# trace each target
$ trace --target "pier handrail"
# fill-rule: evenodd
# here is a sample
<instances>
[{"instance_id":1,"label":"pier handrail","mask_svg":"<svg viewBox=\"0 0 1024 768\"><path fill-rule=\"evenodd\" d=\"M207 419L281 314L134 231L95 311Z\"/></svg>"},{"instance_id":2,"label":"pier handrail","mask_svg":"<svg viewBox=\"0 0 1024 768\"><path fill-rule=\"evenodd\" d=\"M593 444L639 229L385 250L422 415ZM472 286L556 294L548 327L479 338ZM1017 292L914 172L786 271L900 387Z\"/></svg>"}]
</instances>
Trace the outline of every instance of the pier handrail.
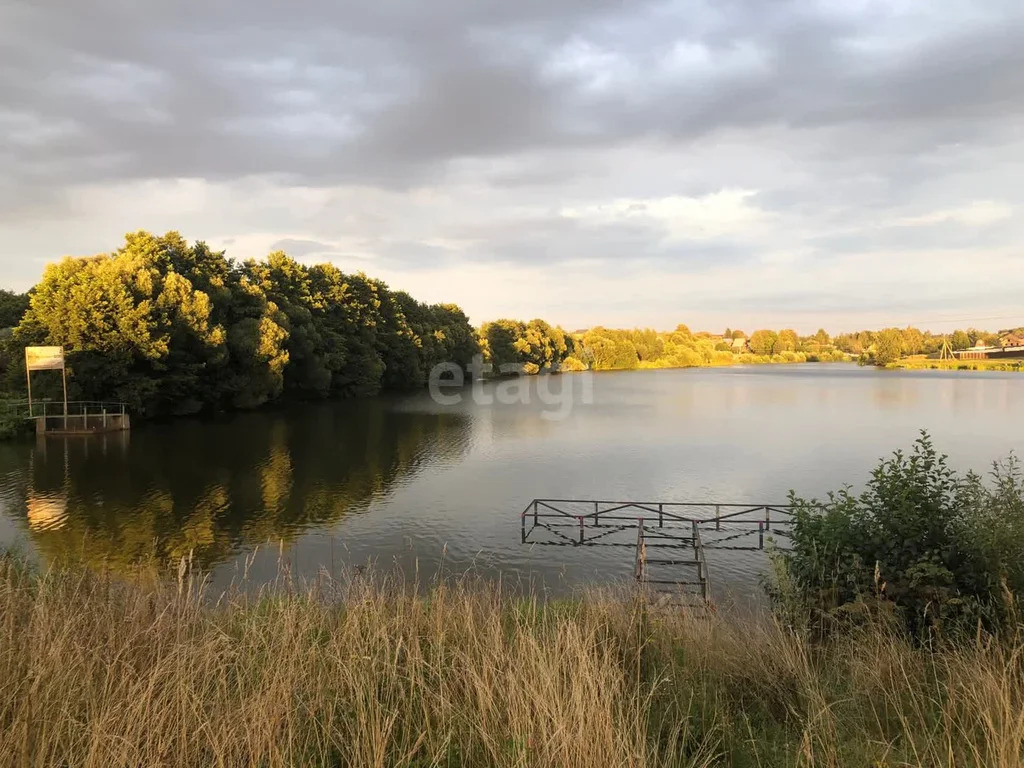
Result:
<instances>
[{"instance_id":1,"label":"pier handrail","mask_svg":"<svg viewBox=\"0 0 1024 768\"><path fill-rule=\"evenodd\" d=\"M66 415L71 419L85 415L95 415L105 410L110 414L123 414L129 411L127 403L120 401L108 401L80 400L68 401L65 415L64 400L44 399L34 399L31 403L31 411L28 400L7 401L3 404L8 416L22 417L28 419L34 419L42 417L62 417Z\"/></svg>"},{"instance_id":2,"label":"pier handrail","mask_svg":"<svg viewBox=\"0 0 1024 768\"><path fill-rule=\"evenodd\" d=\"M637 536L634 571L636 580L642 583L646 580L646 554L644 536L644 529L643 522L639 521L637 528Z\"/></svg>"},{"instance_id":3,"label":"pier handrail","mask_svg":"<svg viewBox=\"0 0 1024 768\"><path fill-rule=\"evenodd\" d=\"M728 522L732 524L747 524L756 526L760 522L768 528L774 523L787 524L796 506L792 504L701 501L674 502L658 501L626 501L612 500L535 498L528 503L521 514L524 518L530 514L537 520L545 518L551 519L570 518L578 523L581 518L590 523L617 522L631 522L636 525L638 514L649 522L652 518L644 517L644 513L657 517L659 522L690 523L697 520L700 524ZM699 510L706 514L692 514ZM776 519L772 520L772 513L776 513Z\"/></svg>"},{"instance_id":4,"label":"pier handrail","mask_svg":"<svg viewBox=\"0 0 1024 768\"><path fill-rule=\"evenodd\" d=\"M698 522L694 520L693 525L694 552L699 563L698 570L701 586L702 598L706 605L711 603L711 592L710 577L704 545L700 533L700 526Z\"/></svg>"},{"instance_id":5,"label":"pier handrail","mask_svg":"<svg viewBox=\"0 0 1024 768\"><path fill-rule=\"evenodd\" d=\"M684 597L688 586L699 586L701 606L712 607L710 572L707 550L764 551L767 534L791 539L796 509L809 509L807 504L775 504L771 503L628 501L534 498L520 512L522 543L529 545L634 547L634 576L642 589ZM696 569L696 583L677 573L661 573L666 568ZM692 548L692 559L678 556L675 551ZM622 541L623 534L635 530L634 542ZM666 554L649 558L649 546ZM658 571L653 580L647 571L653 565Z\"/></svg>"},{"instance_id":6,"label":"pier handrail","mask_svg":"<svg viewBox=\"0 0 1024 768\"><path fill-rule=\"evenodd\" d=\"M555 541L532 541L543 544L600 544L606 546L624 546L608 536L643 525L655 529L703 528L714 536L703 543L705 549L763 550L765 546L765 534L788 537L797 505L772 503L631 501L535 498L520 513L523 544L528 541L535 530L539 529L555 537ZM747 546L750 537L755 535L758 543Z\"/></svg>"}]
</instances>

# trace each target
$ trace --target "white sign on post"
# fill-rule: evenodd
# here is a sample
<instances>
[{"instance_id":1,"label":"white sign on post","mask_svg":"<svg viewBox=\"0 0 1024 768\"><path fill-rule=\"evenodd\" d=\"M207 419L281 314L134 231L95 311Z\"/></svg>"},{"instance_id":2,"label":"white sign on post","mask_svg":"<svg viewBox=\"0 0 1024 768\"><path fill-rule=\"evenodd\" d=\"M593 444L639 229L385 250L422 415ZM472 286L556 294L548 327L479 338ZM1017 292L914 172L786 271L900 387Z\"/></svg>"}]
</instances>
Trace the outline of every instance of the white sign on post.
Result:
<instances>
[{"instance_id":1,"label":"white sign on post","mask_svg":"<svg viewBox=\"0 0 1024 768\"><path fill-rule=\"evenodd\" d=\"M25 348L26 360L26 367L28 371L39 370L58 370L64 368L64 356L63 347L59 346L31 346Z\"/></svg>"},{"instance_id":2,"label":"white sign on post","mask_svg":"<svg viewBox=\"0 0 1024 768\"><path fill-rule=\"evenodd\" d=\"M25 348L29 415L33 417L31 381L31 372L41 370L61 370L64 396L64 428L67 430L68 414L67 388L63 346L30 346Z\"/></svg>"}]
</instances>

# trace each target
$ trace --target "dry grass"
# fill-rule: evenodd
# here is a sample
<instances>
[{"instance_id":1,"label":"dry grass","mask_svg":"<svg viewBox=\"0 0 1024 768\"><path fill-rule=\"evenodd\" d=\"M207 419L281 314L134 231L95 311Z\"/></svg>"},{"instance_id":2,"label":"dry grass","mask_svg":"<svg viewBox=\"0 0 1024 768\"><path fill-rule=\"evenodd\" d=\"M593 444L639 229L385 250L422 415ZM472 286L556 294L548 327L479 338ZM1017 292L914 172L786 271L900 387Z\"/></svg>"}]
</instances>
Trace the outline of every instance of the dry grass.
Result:
<instances>
[{"instance_id":1,"label":"dry grass","mask_svg":"<svg viewBox=\"0 0 1024 768\"><path fill-rule=\"evenodd\" d=\"M624 596L592 594L570 602L544 603L502 595L497 587L477 583L440 586L423 595L362 579L346 584L326 581L300 589L285 582L260 594L211 595L184 583L163 586L111 583L77 570L32 574L13 560L0 560L0 766L406 766L975 766L1016 768L1024 763L1024 682L1020 641L987 642L945 651L922 651L876 627L817 646L769 621L652 616Z\"/></svg>"},{"instance_id":2,"label":"dry grass","mask_svg":"<svg viewBox=\"0 0 1024 768\"><path fill-rule=\"evenodd\" d=\"M1024 370L1024 361L1016 359L943 360L921 357L902 358L888 367L912 370L962 370L985 371L1019 371Z\"/></svg>"}]
</instances>

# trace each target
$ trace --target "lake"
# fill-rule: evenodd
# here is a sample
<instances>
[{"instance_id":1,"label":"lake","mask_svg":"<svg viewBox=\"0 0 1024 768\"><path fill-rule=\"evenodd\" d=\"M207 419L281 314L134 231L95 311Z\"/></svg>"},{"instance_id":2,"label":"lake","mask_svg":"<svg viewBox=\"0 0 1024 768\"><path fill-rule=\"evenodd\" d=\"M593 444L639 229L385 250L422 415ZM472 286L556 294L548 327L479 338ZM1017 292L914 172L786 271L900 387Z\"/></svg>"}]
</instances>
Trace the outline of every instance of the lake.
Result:
<instances>
[{"instance_id":1,"label":"lake","mask_svg":"<svg viewBox=\"0 0 1024 768\"><path fill-rule=\"evenodd\" d=\"M860 487L879 457L910 445L923 428L957 468L986 472L992 460L1024 448L1024 377L1011 373L876 370L849 365L803 365L572 374L480 383L471 388L443 390L445 405L426 393L343 402L296 404L274 410L136 426L132 433L0 444L0 542L15 542L44 562L66 557L125 572L141 563L172 563L189 554L223 584L247 568L250 581L270 580L284 562L302 576L369 563L423 575L466 572L531 579L559 592L580 584L626 580L632 572L633 552L606 548L522 545L519 513L533 497L782 503L790 489L809 497L849 484ZM716 588L752 595L766 560L761 553L708 553Z\"/></svg>"}]
</instances>

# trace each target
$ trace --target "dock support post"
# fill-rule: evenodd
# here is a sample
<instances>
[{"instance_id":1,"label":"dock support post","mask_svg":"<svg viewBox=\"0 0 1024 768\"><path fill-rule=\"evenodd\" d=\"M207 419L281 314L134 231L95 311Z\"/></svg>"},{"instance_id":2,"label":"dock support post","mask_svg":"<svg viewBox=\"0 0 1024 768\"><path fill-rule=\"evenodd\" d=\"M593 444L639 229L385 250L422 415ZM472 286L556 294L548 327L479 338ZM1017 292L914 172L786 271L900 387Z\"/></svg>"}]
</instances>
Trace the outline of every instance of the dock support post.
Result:
<instances>
[{"instance_id":1,"label":"dock support post","mask_svg":"<svg viewBox=\"0 0 1024 768\"><path fill-rule=\"evenodd\" d=\"M584 544L584 519L583 515L578 517L579 527L579 544Z\"/></svg>"},{"instance_id":2,"label":"dock support post","mask_svg":"<svg viewBox=\"0 0 1024 768\"><path fill-rule=\"evenodd\" d=\"M721 526L720 514L720 505L715 504L716 531L721 531L720 524Z\"/></svg>"},{"instance_id":3,"label":"dock support post","mask_svg":"<svg viewBox=\"0 0 1024 768\"><path fill-rule=\"evenodd\" d=\"M759 544L758 548L763 551L764 545L764 522L759 520L758 524Z\"/></svg>"},{"instance_id":4,"label":"dock support post","mask_svg":"<svg viewBox=\"0 0 1024 768\"><path fill-rule=\"evenodd\" d=\"M708 598L707 595L707 582L706 578L703 548L699 531L699 522L696 520L691 521L692 527L692 536L694 552L694 558L697 563L698 580L700 585L702 600L706 603Z\"/></svg>"},{"instance_id":5,"label":"dock support post","mask_svg":"<svg viewBox=\"0 0 1024 768\"><path fill-rule=\"evenodd\" d=\"M68 405L66 381L66 371L62 363L62 377L64 400L64 408L63 412L64 416L63 422L64 426L64 431L66 432L68 428Z\"/></svg>"},{"instance_id":6,"label":"dock support post","mask_svg":"<svg viewBox=\"0 0 1024 768\"><path fill-rule=\"evenodd\" d=\"M663 527L663 503L658 503L659 528Z\"/></svg>"},{"instance_id":7,"label":"dock support post","mask_svg":"<svg viewBox=\"0 0 1024 768\"><path fill-rule=\"evenodd\" d=\"M525 522L526 516L526 510L521 515L521 543L526 543L526 526ZM332 553L333 556L333 550Z\"/></svg>"},{"instance_id":8,"label":"dock support post","mask_svg":"<svg viewBox=\"0 0 1024 768\"><path fill-rule=\"evenodd\" d=\"M644 523L643 518L638 518L637 523L637 539L635 557L635 577L637 581L643 584L645 578L646 552L646 547L644 537Z\"/></svg>"}]
</instances>

